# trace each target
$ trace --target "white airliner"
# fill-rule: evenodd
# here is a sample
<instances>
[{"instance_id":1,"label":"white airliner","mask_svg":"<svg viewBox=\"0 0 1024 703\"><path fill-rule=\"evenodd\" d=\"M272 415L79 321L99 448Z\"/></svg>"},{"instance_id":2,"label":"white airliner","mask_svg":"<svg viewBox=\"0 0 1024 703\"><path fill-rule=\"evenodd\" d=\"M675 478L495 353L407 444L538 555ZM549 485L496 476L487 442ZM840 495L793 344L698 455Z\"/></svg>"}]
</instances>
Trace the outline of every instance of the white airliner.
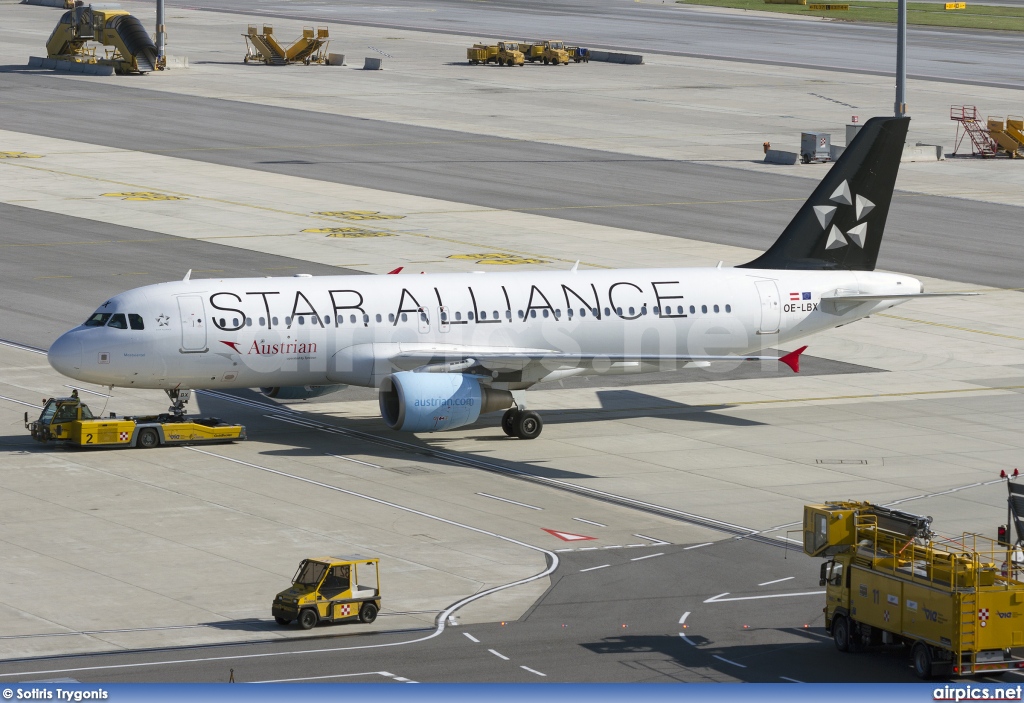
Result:
<instances>
[{"instance_id":1,"label":"white airliner","mask_svg":"<svg viewBox=\"0 0 1024 703\"><path fill-rule=\"evenodd\" d=\"M720 362L739 363L777 358L758 354L763 349L846 324L923 294L922 284L911 276L873 272L909 123L906 117L870 119L774 245L757 260L736 268L688 268L459 274L182 280L130 290L104 302L86 322L61 336L49 349L49 362L60 373L81 381L117 387L164 389L182 412L182 389L259 388L270 397L293 399L320 396L350 385L378 387L382 420L392 429L417 432L451 429L475 422L481 413L505 410L501 426L508 435L532 440L542 432L541 416L526 408L525 389L537 383L582 374L642 373ZM796 372L803 347L779 358Z\"/></svg>"}]
</instances>

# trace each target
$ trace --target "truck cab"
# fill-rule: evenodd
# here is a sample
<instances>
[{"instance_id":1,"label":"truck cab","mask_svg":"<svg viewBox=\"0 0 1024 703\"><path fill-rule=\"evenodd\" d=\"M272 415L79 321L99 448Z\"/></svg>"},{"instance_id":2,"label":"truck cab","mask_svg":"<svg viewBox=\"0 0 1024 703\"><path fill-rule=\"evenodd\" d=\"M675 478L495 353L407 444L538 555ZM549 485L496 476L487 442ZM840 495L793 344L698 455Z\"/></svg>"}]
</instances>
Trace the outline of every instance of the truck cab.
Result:
<instances>
[{"instance_id":1,"label":"truck cab","mask_svg":"<svg viewBox=\"0 0 1024 703\"><path fill-rule=\"evenodd\" d=\"M33 439L43 442L59 438L69 433L65 431L65 426L84 420L91 420L95 419L93 414L87 405L83 403L77 397L49 398L44 405L38 419L33 422L28 421L28 412L25 413L25 425Z\"/></svg>"},{"instance_id":2,"label":"truck cab","mask_svg":"<svg viewBox=\"0 0 1024 703\"><path fill-rule=\"evenodd\" d=\"M284 626L296 620L302 629L311 629L321 622L337 622L354 618L367 625L374 621L381 607L381 598L378 559L358 556L344 557L319 557L304 559L300 564L293 578L291 587L277 594L272 605L272 614L278 624Z\"/></svg>"}]
</instances>

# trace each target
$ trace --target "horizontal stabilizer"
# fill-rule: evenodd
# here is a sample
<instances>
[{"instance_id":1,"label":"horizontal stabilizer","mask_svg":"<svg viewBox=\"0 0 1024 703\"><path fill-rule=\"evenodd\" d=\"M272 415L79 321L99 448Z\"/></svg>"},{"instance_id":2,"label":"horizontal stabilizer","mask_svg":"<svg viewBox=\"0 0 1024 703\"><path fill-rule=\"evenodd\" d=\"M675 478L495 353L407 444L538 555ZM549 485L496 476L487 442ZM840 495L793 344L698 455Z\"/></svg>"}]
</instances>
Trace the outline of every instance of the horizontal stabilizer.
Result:
<instances>
[{"instance_id":1,"label":"horizontal stabilizer","mask_svg":"<svg viewBox=\"0 0 1024 703\"><path fill-rule=\"evenodd\" d=\"M892 300L906 300L922 298L961 297L976 296L980 293L953 293L921 293L899 294L855 294L826 296L822 296L821 301L848 302L866 302Z\"/></svg>"}]
</instances>

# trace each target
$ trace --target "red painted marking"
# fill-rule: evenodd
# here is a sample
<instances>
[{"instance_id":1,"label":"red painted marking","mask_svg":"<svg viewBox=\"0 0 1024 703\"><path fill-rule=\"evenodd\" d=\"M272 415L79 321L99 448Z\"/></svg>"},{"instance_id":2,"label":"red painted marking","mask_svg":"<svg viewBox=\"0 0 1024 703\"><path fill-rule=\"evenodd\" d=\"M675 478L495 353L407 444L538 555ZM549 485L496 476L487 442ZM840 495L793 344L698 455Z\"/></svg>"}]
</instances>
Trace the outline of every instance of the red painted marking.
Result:
<instances>
[{"instance_id":1,"label":"red painted marking","mask_svg":"<svg viewBox=\"0 0 1024 703\"><path fill-rule=\"evenodd\" d=\"M575 541L592 540L596 539L595 537L585 536L577 534L553 530L545 528L540 528L544 531L564 541L568 542Z\"/></svg>"},{"instance_id":2,"label":"red painted marking","mask_svg":"<svg viewBox=\"0 0 1024 703\"><path fill-rule=\"evenodd\" d=\"M228 346L233 349L236 353L242 354L238 347L236 342L233 342L221 340L222 343Z\"/></svg>"},{"instance_id":3,"label":"red painted marking","mask_svg":"<svg viewBox=\"0 0 1024 703\"><path fill-rule=\"evenodd\" d=\"M388 275L401 273L400 272L405 268L401 266L389 272L388 271Z\"/></svg>"},{"instance_id":4,"label":"red painted marking","mask_svg":"<svg viewBox=\"0 0 1024 703\"><path fill-rule=\"evenodd\" d=\"M799 373L799 362L800 356L807 348L807 346L803 346L798 349L784 355L779 360L789 366L795 373Z\"/></svg>"}]
</instances>

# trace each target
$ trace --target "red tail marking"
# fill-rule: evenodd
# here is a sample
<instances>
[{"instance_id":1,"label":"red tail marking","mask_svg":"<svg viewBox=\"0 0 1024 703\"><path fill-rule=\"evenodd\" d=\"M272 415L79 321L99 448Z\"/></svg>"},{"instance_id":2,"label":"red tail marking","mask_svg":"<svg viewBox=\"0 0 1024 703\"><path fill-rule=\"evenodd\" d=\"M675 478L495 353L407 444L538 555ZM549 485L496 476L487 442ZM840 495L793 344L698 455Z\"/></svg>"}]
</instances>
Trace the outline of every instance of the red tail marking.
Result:
<instances>
[{"instance_id":1,"label":"red tail marking","mask_svg":"<svg viewBox=\"0 0 1024 703\"><path fill-rule=\"evenodd\" d=\"M405 267L399 266L401 267L396 268L393 270L388 272L388 275L396 274L400 273L403 269Z\"/></svg>"},{"instance_id":2,"label":"red tail marking","mask_svg":"<svg viewBox=\"0 0 1024 703\"><path fill-rule=\"evenodd\" d=\"M799 373L800 369L799 368L800 355L807 349L807 345L786 354L779 358L780 361L790 367L795 373Z\"/></svg>"}]
</instances>

